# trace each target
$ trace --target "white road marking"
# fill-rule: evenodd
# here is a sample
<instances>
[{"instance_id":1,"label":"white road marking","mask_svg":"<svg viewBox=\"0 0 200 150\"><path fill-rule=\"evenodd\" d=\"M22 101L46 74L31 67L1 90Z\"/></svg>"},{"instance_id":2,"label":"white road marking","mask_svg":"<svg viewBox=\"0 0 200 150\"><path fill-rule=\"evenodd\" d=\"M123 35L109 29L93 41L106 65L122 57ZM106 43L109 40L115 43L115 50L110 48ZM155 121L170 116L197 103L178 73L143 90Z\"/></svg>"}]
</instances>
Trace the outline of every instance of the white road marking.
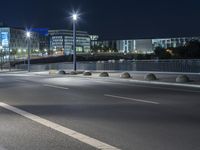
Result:
<instances>
[{"instance_id":1,"label":"white road marking","mask_svg":"<svg viewBox=\"0 0 200 150\"><path fill-rule=\"evenodd\" d=\"M109 97L115 98L128 100L133 101L145 103L154 104L158 104L156 105L161 104L157 102L144 100L131 98L118 96L114 95L105 94L104 96Z\"/></svg>"},{"instance_id":2,"label":"white road marking","mask_svg":"<svg viewBox=\"0 0 200 150\"><path fill-rule=\"evenodd\" d=\"M95 148L102 150L121 150L118 148L105 143L93 138L75 131L68 128L60 125L56 123L50 121L42 118L40 117L25 111L9 105L5 103L0 102L0 106L4 108L22 116L36 122L45 126L52 129L62 133L79 141L89 145Z\"/></svg>"},{"instance_id":3,"label":"white road marking","mask_svg":"<svg viewBox=\"0 0 200 150\"><path fill-rule=\"evenodd\" d=\"M135 86L148 88L159 89L168 90L182 92L187 92L200 93L200 91L194 90L181 89L177 89L180 88L178 86L176 90L175 88L159 87L155 87L142 85L133 85ZM158 84L157 83L157 85L158 85ZM130 86L130 85L129 84L129 86Z\"/></svg>"},{"instance_id":4,"label":"white road marking","mask_svg":"<svg viewBox=\"0 0 200 150\"><path fill-rule=\"evenodd\" d=\"M14 81L25 83L27 81L21 80L16 80Z\"/></svg>"},{"instance_id":5,"label":"white road marking","mask_svg":"<svg viewBox=\"0 0 200 150\"><path fill-rule=\"evenodd\" d=\"M200 91L194 90L180 89L177 85L177 89L173 88L163 87L152 86L148 85L150 86L146 85L147 86L143 85L138 85L142 83L143 84L149 84L145 82L144 83L142 82L135 82L137 84L131 85L124 83L115 83L112 81L93 81L96 82L101 83L113 84L127 86L135 87L133 86L142 87L156 89L170 90L172 91L187 92L200 93ZM134 83L134 81L133 79L133 82L126 82L129 83ZM156 85L163 85L161 84L153 84ZM122 82L121 80L120 82ZM151 82L150 84L152 84Z\"/></svg>"},{"instance_id":6,"label":"white road marking","mask_svg":"<svg viewBox=\"0 0 200 150\"><path fill-rule=\"evenodd\" d=\"M105 84L115 84L115 85L119 83L117 83L109 82L97 80L93 80L93 82Z\"/></svg>"},{"instance_id":7,"label":"white road marking","mask_svg":"<svg viewBox=\"0 0 200 150\"><path fill-rule=\"evenodd\" d=\"M46 84L45 84L42 86L48 87L60 89L68 90L70 88L58 86Z\"/></svg>"}]
</instances>

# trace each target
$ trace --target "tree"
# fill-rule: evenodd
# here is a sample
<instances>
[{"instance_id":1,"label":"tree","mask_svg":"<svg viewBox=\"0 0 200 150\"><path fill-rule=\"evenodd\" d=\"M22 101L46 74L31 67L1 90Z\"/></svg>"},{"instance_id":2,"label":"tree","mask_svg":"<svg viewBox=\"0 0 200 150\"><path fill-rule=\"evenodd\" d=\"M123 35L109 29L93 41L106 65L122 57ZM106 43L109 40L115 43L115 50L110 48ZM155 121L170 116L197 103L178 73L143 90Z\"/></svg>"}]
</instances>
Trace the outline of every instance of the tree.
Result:
<instances>
[{"instance_id":1,"label":"tree","mask_svg":"<svg viewBox=\"0 0 200 150\"><path fill-rule=\"evenodd\" d=\"M197 40L193 40L187 43L186 44L185 46L182 46L174 48L173 47L173 51L175 58L186 59L193 59L200 58L200 42Z\"/></svg>"},{"instance_id":2,"label":"tree","mask_svg":"<svg viewBox=\"0 0 200 150\"><path fill-rule=\"evenodd\" d=\"M160 47L156 47L155 51L154 49L155 56L159 58L160 59L170 59L171 58L171 54L164 48Z\"/></svg>"}]
</instances>

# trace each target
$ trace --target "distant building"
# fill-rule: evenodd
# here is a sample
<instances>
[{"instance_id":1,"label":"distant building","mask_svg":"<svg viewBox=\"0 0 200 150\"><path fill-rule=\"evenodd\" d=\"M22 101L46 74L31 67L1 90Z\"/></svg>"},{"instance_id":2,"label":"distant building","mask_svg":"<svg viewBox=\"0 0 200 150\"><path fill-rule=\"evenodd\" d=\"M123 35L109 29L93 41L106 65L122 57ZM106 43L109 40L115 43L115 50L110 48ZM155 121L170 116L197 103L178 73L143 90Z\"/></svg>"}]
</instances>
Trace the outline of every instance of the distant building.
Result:
<instances>
[{"instance_id":1,"label":"distant building","mask_svg":"<svg viewBox=\"0 0 200 150\"><path fill-rule=\"evenodd\" d=\"M69 54L73 54L73 32L70 30L49 30L49 31L50 47L51 52L55 54L57 53L61 54L63 53L67 55ZM76 40L77 48L76 46L77 53L89 53L90 51L91 42L90 37L88 33L84 31L78 31L76 32L77 40L76 38L77 42Z\"/></svg>"},{"instance_id":2,"label":"distant building","mask_svg":"<svg viewBox=\"0 0 200 150\"><path fill-rule=\"evenodd\" d=\"M192 40L200 40L200 37L178 37L176 38L168 38L156 39L152 39L153 50L154 49L157 47L168 48L174 47L173 48L181 46L183 46L187 43Z\"/></svg>"},{"instance_id":3,"label":"distant building","mask_svg":"<svg viewBox=\"0 0 200 150\"><path fill-rule=\"evenodd\" d=\"M118 52L125 53L152 53L152 40L150 39L140 39L136 40L117 40L117 48Z\"/></svg>"},{"instance_id":4,"label":"distant building","mask_svg":"<svg viewBox=\"0 0 200 150\"><path fill-rule=\"evenodd\" d=\"M4 58L5 56L6 58L9 54L9 52L12 53L22 52L27 53L28 44L28 40L26 38L26 30L21 28L17 28L4 26L0 26L0 46L1 46L3 51L5 54ZM31 50L39 50L39 34L34 32L31 32L30 45L29 45Z\"/></svg>"},{"instance_id":5,"label":"distant building","mask_svg":"<svg viewBox=\"0 0 200 150\"><path fill-rule=\"evenodd\" d=\"M98 44L99 36L97 35L90 35L91 48L92 47L93 47Z\"/></svg>"},{"instance_id":6,"label":"distant building","mask_svg":"<svg viewBox=\"0 0 200 150\"><path fill-rule=\"evenodd\" d=\"M48 28L34 28L30 30L33 32L35 32L39 34L39 49L41 52L45 52L50 53L50 46L49 48L50 44L49 45L50 40L49 42Z\"/></svg>"},{"instance_id":7,"label":"distant building","mask_svg":"<svg viewBox=\"0 0 200 150\"><path fill-rule=\"evenodd\" d=\"M176 38L171 38L153 39L139 39L121 40L113 40L99 41L95 41L93 44L96 44L96 47L97 47L101 48L106 47L108 51L110 49L111 51L117 49L118 52L121 53L135 53L144 54L153 53L156 47L169 48L183 46L187 43L192 40L199 40L200 42L200 37L178 37ZM95 45L93 45L93 47L91 48L95 47Z\"/></svg>"}]
</instances>

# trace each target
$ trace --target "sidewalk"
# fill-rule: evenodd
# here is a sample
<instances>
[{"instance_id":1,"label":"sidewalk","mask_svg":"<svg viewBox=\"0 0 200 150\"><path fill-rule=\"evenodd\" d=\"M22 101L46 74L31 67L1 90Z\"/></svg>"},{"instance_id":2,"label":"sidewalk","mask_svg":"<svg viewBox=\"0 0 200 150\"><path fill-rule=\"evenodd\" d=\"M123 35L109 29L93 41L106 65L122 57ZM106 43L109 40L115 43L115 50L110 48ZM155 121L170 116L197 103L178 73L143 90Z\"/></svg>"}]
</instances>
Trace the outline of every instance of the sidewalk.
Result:
<instances>
[{"instance_id":1,"label":"sidewalk","mask_svg":"<svg viewBox=\"0 0 200 150\"><path fill-rule=\"evenodd\" d=\"M61 75L57 74L58 71L54 70L56 71L52 74L49 74L49 71L33 72L28 73L27 71L13 70L10 73L9 70L2 70L4 71L0 71L0 74L21 75L19 74L29 76L33 75L47 77L75 77L91 79L97 79L109 81L129 82L140 83L150 84L163 85L182 86L187 87L191 87L200 88L200 74L198 73L188 73L168 72L152 72L146 71L148 72L140 71L128 71L132 78L128 79L126 79L120 78L120 77L123 72L124 71L106 71L109 73L109 77L99 77L99 74L102 72L107 72L105 71L90 71L92 72L92 76L85 76L82 74L81 73L76 75L70 75L71 70L66 70L67 75ZM186 83L176 83L176 77L179 75L183 75L183 74L188 76L189 77L191 81ZM144 76L149 73L154 73L158 79L159 80L153 81L148 81L144 80Z\"/></svg>"},{"instance_id":2,"label":"sidewalk","mask_svg":"<svg viewBox=\"0 0 200 150\"><path fill-rule=\"evenodd\" d=\"M81 78L98 79L110 81L112 80L117 81L131 82L140 83L154 84L163 85L171 85L178 86L193 87L200 88L200 74L196 73L173 73L157 72L153 72L156 76L159 79L155 81L145 81L144 78L145 75L150 72L138 72L131 71L129 72L132 77L133 78L128 79L124 79L120 78L120 75L124 72L116 71L118 72L112 71L108 71L109 75L109 77L99 77L100 72L104 72L102 71L94 71L92 72L92 76L84 76L83 74L73 75L69 75L70 71L66 71L67 74L65 75L61 75L55 74L49 75L49 72L47 71L43 71L45 72L39 72L31 73L31 74L43 76L62 77L77 77ZM176 78L178 75L182 75L183 74L187 75L190 79L191 81L187 83L176 83Z\"/></svg>"}]
</instances>

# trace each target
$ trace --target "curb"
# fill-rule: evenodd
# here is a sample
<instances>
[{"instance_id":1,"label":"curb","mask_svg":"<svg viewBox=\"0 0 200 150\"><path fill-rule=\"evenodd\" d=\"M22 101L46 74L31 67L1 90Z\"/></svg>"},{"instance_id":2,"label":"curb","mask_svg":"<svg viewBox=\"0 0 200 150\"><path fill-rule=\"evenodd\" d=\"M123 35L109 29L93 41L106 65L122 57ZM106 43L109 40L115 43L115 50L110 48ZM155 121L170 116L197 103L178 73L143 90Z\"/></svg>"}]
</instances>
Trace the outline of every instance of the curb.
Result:
<instances>
[{"instance_id":1,"label":"curb","mask_svg":"<svg viewBox=\"0 0 200 150\"><path fill-rule=\"evenodd\" d=\"M98 79L106 81L121 81L126 82L141 83L146 84L161 85L175 86L184 87L189 87L196 88L200 88L200 85L194 84L190 84L178 83L166 82L150 81L137 80L131 79L114 78L110 77L106 78L99 77L85 76L79 76L67 75L67 77L81 78L90 79ZM57 77L64 77L60 75L60 76Z\"/></svg>"}]
</instances>

